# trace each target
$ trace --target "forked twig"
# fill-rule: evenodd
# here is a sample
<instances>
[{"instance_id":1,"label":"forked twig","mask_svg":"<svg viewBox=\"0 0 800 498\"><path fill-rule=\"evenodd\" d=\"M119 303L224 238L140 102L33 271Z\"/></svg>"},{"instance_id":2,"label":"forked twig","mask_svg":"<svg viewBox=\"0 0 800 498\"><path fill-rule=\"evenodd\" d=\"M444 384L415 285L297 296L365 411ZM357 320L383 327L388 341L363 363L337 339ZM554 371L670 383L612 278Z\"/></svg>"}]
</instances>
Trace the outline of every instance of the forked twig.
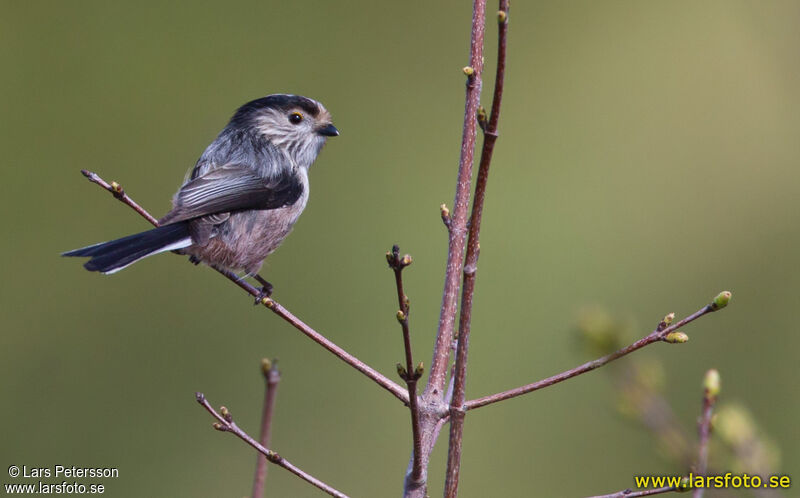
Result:
<instances>
[{"instance_id":1,"label":"forked twig","mask_svg":"<svg viewBox=\"0 0 800 498\"><path fill-rule=\"evenodd\" d=\"M204 407L218 422L214 423L214 428L222 432L230 432L251 446L265 456L268 461L285 469L332 496L340 498L348 498L348 496L309 474L288 461L277 453L261 445L236 425L227 408L222 407L219 414L209 403L203 393L197 392L196 399L200 405Z\"/></svg>"},{"instance_id":2,"label":"forked twig","mask_svg":"<svg viewBox=\"0 0 800 498\"><path fill-rule=\"evenodd\" d=\"M467 401L464 405L465 410L475 409L551 386L574 377L591 371L655 342L672 342L672 338L682 335L677 329L694 321L701 317L725 307L731 297L731 293L726 291L719 294L712 302L691 315L669 326L662 326L663 322L653 332L633 343L613 353L591 361L577 367L539 381L513 389Z\"/></svg>"},{"instance_id":3,"label":"forked twig","mask_svg":"<svg viewBox=\"0 0 800 498\"><path fill-rule=\"evenodd\" d=\"M498 15L498 44L497 63L491 112L487 120L484 109L480 107L476 117L479 125L484 132L483 143L471 215L463 274L462 293L455 366L453 397L450 402L450 427L447 470L447 479L445 495L455 497L457 493L463 439L464 409L466 374L473 301L478 259L480 251L479 237L489 171L495 144L498 136L498 124L503 93L506 58L509 4L508 0L500 0Z\"/></svg>"}]
</instances>

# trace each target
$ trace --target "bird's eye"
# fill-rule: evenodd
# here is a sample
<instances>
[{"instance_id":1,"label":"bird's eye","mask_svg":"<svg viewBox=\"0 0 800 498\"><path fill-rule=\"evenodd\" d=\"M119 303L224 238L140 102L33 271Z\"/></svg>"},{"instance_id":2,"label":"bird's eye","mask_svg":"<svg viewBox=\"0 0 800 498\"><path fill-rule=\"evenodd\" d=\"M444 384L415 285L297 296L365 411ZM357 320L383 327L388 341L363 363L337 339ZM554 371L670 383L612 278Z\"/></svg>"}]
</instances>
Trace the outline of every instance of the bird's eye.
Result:
<instances>
[{"instance_id":1,"label":"bird's eye","mask_svg":"<svg viewBox=\"0 0 800 498\"><path fill-rule=\"evenodd\" d=\"M303 115L298 112L294 112L290 114L288 120L289 118L290 123L296 125L303 121Z\"/></svg>"}]
</instances>

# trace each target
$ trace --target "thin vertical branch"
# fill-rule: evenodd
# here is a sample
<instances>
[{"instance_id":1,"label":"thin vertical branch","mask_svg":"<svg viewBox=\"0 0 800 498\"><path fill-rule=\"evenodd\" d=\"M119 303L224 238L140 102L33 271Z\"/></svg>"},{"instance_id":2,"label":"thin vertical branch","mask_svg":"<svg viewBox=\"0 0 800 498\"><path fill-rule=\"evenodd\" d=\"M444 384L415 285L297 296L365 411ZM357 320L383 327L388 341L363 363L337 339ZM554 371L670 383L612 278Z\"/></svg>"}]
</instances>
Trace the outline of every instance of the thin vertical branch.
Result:
<instances>
[{"instance_id":1,"label":"thin vertical branch","mask_svg":"<svg viewBox=\"0 0 800 498\"><path fill-rule=\"evenodd\" d=\"M698 430L699 436L697 474L701 476L705 476L707 472L708 456L708 449L712 427L711 422L714 406L720 390L720 380L719 371L712 369L706 373L704 380L704 386L703 407L701 417L698 424ZM698 487L694 489L693 498L702 498L704 493L704 487Z\"/></svg>"},{"instance_id":2,"label":"thin vertical branch","mask_svg":"<svg viewBox=\"0 0 800 498\"><path fill-rule=\"evenodd\" d=\"M463 271L462 295L456 355L453 395L450 405L450 432L445 496L454 498L457 494L463 438L464 411L466 372L471 322L471 315L478 260L480 250L479 237L489 171L494 148L498 136L497 130L504 85L509 5L508 0L501 0L497 16L498 22L498 42L497 65L491 113L487 124L484 112L478 114L478 119L484 134L483 144L469 228L469 234Z\"/></svg>"},{"instance_id":3,"label":"thin vertical branch","mask_svg":"<svg viewBox=\"0 0 800 498\"><path fill-rule=\"evenodd\" d=\"M276 360L270 360L266 358L262 360L262 371L265 381L265 389L259 443L266 448L270 446L272 422L278 385L280 381L280 372L277 368L277 364ZM265 483L268 469L267 460L264 455L260 454L257 457L257 462L252 493L252 498L260 498L264 496Z\"/></svg>"},{"instance_id":4,"label":"thin vertical branch","mask_svg":"<svg viewBox=\"0 0 800 498\"><path fill-rule=\"evenodd\" d=\"M419 402L417 394L417 384L423 373L423 368L421 362L416 368L414 365L410 337L409 322L410 302L404 291L402 273L404 269L412 263L412 259L409 255L405 255L401 258L399 254L399 247L395 244L391 251L386 254L387 262L394 273L399 307L397 314L397 319L401 326L403 336L405 356L405 367L401 364L397 365L399 375L407 384L409 400L409 408L411 417L413 450L411 471L406 480L405 488L423 488L423 493L426 485L423 475L424 470L423 466L422 455Z\"/></svg>"},{"instance_id":5,"label":"thin vertical branch","mask_svg":"<svg viewBox=\"0 0 800 498\"><path fill-rule=\"evenodd\" d=\"M477 126L476 119L480 97L483 67L483 52L485 25L485 0L474 0L471 34L470 57L470 65L463 69L467 77L464 118L463 123L462 141L457 182L453 210L448 228L449 236L448 254L444 288L438 329L429 379L424 394L426 398L441 397L445 384L447 365L449 361L451 345L453 339L459 289L464 262L463 258L467 231L467 216L471 187Z\"/></svg>"}]
</instances>

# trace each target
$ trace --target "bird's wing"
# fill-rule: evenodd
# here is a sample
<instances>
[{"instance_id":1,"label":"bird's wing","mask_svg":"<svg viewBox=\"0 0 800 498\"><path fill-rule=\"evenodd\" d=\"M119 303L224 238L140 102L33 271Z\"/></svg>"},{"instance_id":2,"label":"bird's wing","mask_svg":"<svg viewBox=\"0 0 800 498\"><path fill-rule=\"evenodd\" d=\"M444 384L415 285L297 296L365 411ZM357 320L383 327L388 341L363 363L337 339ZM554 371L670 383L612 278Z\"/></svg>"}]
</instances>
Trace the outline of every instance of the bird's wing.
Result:
<instances>
[{"instance_id":1,"label":"bird's wing","mask_svg":"<svg viewBox=\"0 0 800 498\"><path fill-rule=\"evenodd\" d=\"M159 221L161 225L215 214L248 209L274 209L293 204L302 196L304 187L299 176L295 174L288 174L273 178L265 178L260 176L249 167L239 164L226 164L191 180L182 186L176 196L173 209Z\"/></svg>"}]
</instances>

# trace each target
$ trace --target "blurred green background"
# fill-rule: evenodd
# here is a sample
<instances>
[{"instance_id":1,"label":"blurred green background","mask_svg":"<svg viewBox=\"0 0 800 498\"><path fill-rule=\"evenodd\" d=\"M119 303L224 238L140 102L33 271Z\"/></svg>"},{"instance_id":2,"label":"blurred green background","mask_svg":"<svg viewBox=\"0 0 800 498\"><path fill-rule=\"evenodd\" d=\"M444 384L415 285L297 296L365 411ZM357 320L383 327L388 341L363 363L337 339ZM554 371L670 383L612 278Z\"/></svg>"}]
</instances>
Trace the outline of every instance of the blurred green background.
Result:
<instances>
[{"instance_id":1,"label":"blurred green background","mask_svg":"<svg viewBox=\"0 0 800 498\"><path fill-rule=\"evenodd\" d=\"M213 272L166 254L109 277L85 272L78 261L59 258L59 252L148 228L146 222L78 174L83 167L122 183L131 196L160 217L184 175L240 103L271 93L291 91L321 100L332 113L342 136L330 141L311 173L313 196L295 231L264 267L280 302L338 344L391 377L402 354L393 283L383 255L396 242L416 260L406 275L415 355L429 365L440 302L447 244L437 206L452 202L459 149L471 10L469 2L3 2L0 29L3 178L3 213L0 360L0 483L9 465L119 467L120 478L102 480L109 496L245 496L250 490L255 453L233 437L217 433L194 399L196 389L231 409L240 426L256 434L262 396L261 357L279 357L282 374L272 446L294 463L353 496L398 496L410 449L408 414L395 399L310 341ZM589 359L576 340L575 325L580 309L596 304L637 324L635 336L645 335L665 313L691 314L724 288L735 293L731 307L687 327L691 342L681 346L654 345L636 356L664 362L665 396L690 435L700 408L702 374L711 366L721 370L722 400L742 402L782 453L778 471L800 478L798 370L798 244L800 240L800 3L794 1L516 2L512 5L506 94L485 214L471 344L468 397L480 396L554 374ZM611 378L601 370L535 394L476 411L467 417L461 496L583 496L632 487L632 475L683 471L656 452L651 434L616 412ZM272 468L267 483L272 496L321 496L282 469ZM447 437L439 441L430 469L432 497L441 494ZM487 76L494 73L495 25L487 28ZM487 77L485 104L493 86Z\"/></svg>"}]
</instances>

